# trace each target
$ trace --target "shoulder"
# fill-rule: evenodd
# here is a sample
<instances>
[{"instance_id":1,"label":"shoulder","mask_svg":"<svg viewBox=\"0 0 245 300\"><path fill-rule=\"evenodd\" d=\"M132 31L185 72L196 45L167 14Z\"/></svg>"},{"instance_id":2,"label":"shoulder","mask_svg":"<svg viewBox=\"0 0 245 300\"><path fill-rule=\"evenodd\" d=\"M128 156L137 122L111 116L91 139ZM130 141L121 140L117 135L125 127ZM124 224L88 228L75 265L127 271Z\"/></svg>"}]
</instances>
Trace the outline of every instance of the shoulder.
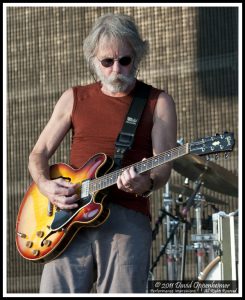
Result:
<instances>
[{"instance_id":1,"label":"shoulder","mask_svg":"<svg viewBox=\"0 0 245 300\"><path fill-rule=\"evenodd\" d=\"M67 116L65 117L70 117L72 113L74 102L74 95L73 88L71 87L64 91L63 91L55 105L54 108L53 114L61 118Z\"/></svg>"},{"instance_id":2,"label":"shoulder","mask_svg":"<svg viewBox=\"0 0 245 300\"><path fill-rule=\"evenodd\" d=\"M164 115L169 114L175 115L176 113L176 108L174 100L172 96L166 92L165 91L161 91L158 96L157 102L156 104L154 116L156 117L160 117Z\"/></svg>"},{"instance_id":3,"label":"shoulder","mask_svg":"<svg viewBox=\"0 0 245 300\"><path fill-rule=\"evenodd\" d=\"M167 105L175 105L175 103L173 97L169 94L163 90L161 90L158 97L158 102L161 103L165 103Z\"/></svg>"},{"instance_id":4,"label":"shoulder","mask_svg":"<svg viewBox=\"0 0 245 300\"><path fill-rule=\"evenodd\" d=\"M55 109L60 109L64 108L68 109L69 107L69 106L73 105L74 97L73 89L72 87L68 89L63 92L57 102L55 107L57 108Z\"/></svg>"}]
</instances>

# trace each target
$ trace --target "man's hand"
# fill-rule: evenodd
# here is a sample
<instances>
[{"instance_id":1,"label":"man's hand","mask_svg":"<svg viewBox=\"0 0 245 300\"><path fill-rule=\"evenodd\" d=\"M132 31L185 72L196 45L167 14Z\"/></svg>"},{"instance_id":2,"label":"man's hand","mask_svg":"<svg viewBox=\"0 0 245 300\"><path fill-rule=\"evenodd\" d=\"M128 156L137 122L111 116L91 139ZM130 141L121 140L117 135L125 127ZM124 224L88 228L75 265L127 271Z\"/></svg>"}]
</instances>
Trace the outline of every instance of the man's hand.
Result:
<instances>
[{"instance_id":1,"label":"man's hand","mask_svg":"<svg viewBox=\"0 0 245 300\"><path fill-rule=\"evenodd\" d=\"M135 170L134 167L131 167L127 169L118 177L117 183L117 187L122 190L126 192L133 193L140 195L144 193L150 189L151 185L151 183L150 172L146 172L142 174L138 174Z\"/></svg>"},{"instance_id":2,"label":"man's hand","mask_svg":"<svg viewBox=\"0 0 245 300\"><path fill-rule=\"evenodd\" d=\"M38 182L38 186L41 193L47 197L51 203L55 205L61 209L74 209L78 207L78 203L76 203L80 198L78 194L77 193L77 189L79 188L79 184L75 184L68 182L65 180L61 178L57 179L51 180L43 180Z\"/></svg>"}]
</instances>

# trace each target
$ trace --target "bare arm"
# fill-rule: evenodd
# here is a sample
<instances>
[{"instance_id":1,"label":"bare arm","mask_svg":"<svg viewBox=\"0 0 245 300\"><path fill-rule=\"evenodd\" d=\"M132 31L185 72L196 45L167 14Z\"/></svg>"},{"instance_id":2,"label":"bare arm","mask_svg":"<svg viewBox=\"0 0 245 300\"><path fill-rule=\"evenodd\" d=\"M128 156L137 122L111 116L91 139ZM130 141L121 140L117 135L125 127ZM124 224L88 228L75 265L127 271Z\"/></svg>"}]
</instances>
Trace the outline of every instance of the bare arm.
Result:
<instances>
[{"instance_id":1,"label":"bare arm","mask_svg":"<svg viewBox=\"0 0 245 300\"><path fill-rule=\"evenodd\" d=\"M153 154L156 155L173 148L176 146L177 134L177 120L176 113L175 104L171 96L167 94L162 92L159 96L154 113L152 135ZM155 190L160 188L164 186L168 180L170 176L172 167L172 162L163 165L159 167L153 169L149 172L141 174L137 174L133 168L127 170L119 177L117 182L118 188L128 192L142 194L150 189L151 183L150 177L154 180L154 184L153 189Z\"/></svg>"},{"instance_id":2,"label":"bare arm","mask_svg":"<svg viewBox=\"0 0 245 300\"><path fill-rule=\"evenodd\" d=\"M177 118L176 113L175 104L171 96L165 93L160 93L158 101L155 109L154 116L154 124L152 134L153 154L156 155L176 147L177 135ZM170 176L172 167L172 162L163 164L162 166L156 168L151 171L151 176L154 180L154 189L158 189L164 186L167 182Z\"/></svg>"},{"instance_id":3,"label":"bare arm","mask_svg":"<svg viewBox=\"0 0 245 300\"><path fill-rule=\"evenodd\" d=\"M40 191L54 204L55 204L61 208L74 208L78 205L72 202L78 199L75 193L75 185L67 182L61 179L55 180L50 180L49 171L49 166L48 162L50 158L56 150L67 133L71 124L71 117L74 99L73 98L73 89L69 89L64 92L58 101L55 107L51 117L47 124L41 133L29 157L29 170L33 179L38 186Z\"/></svg>"}]
</instances>

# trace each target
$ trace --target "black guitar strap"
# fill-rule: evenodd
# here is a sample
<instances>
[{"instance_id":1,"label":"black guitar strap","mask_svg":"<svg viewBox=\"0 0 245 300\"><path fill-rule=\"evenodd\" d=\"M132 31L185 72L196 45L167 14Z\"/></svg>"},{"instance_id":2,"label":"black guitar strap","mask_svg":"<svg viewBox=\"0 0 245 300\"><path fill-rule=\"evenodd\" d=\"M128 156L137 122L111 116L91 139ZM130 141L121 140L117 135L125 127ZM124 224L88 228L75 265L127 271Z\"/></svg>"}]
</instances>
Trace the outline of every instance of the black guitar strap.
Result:
<instances>
[{"instance_id":1,"label":"black guitar strap","mask_svg":"<svg viewBox=\"0 0 245 300\"><path fill-rule=\"evenodd\" d=\"M121 166L123 156L126 151L131 148L134 140L136 130L143 111L146 103L148 99L151 86L146 84L142 82L138 82L136 87L134 96L123 126L121 131L118 136L115 144L116 148L115 150L114 159L116 166L116 168L120 168Z\"/></svg>"}]
</instances>

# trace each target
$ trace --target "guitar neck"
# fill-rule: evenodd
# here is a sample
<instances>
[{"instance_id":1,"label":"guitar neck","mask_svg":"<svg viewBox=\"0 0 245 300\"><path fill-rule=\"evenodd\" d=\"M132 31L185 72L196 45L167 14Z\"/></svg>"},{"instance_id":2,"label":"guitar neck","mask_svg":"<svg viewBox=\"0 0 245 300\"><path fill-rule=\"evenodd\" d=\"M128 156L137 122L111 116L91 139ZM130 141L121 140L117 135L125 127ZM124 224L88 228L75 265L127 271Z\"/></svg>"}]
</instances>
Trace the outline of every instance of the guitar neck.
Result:
<instances>
[{"instance_id":1,"label":"guitar neck","mask_svg":"<svg viewBox=\"0 0 245 300\"><path fill-rule=\"evenodd\" d=\"M140 174L162 165L165 163L172 161L176 159L189 153L190 152L189 147L189 143L185 144L177 147L147 159L136 163L121 169L113 171L113 172L106 174L98 178L96 178L90 181L89 186L89 192L92 193L106 188L115 184L116 184L118 178L124 171L125 170L131 167L134 167L137 173Z\"/></svg>"}]
</instances>

